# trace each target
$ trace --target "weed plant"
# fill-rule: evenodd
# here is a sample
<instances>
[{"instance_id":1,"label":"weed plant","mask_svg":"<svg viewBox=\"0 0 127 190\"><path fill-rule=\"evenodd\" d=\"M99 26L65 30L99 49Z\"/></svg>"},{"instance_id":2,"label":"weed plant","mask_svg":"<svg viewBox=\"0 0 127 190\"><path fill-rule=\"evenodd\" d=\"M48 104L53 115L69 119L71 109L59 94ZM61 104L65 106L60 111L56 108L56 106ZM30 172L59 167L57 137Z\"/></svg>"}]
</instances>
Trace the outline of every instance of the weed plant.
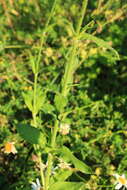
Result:
<instances>
[{"instance_id":1,"label":"weed plant","mask_svg":"<svg viewBox=\"0 0 127 190\"><path fill-rule=\"evenodd\" d=\"M10 0L6 1L1 1L0 14L1 21L0 68L0 83L1 87L0 100L0 139L1 143L0 168L0 188L4 190L55 190L92 190L115 189L115 179L113 175L116 174L117 186L125 188L127 184L126 175L127 152L126 129L126 103L127 99L126 76L126 48L125 41L127 33L126 19L127 3L119 0L102 0L94 1L84 0L80 1L65 0L67 1L57 0L52 1L40 0L36 1L32 0L28 1L23 0L17 1ZM122 177L122 181L118 180Z\"/></svg>"}]
</instances>

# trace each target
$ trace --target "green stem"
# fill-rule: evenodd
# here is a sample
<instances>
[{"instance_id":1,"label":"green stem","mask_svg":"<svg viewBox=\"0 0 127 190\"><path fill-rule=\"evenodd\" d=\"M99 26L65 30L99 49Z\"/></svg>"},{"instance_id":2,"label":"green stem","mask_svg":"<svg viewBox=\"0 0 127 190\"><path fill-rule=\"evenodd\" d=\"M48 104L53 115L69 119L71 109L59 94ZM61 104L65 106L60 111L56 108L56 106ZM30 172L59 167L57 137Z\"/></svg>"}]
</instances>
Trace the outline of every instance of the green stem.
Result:
<instances>
[{"instance_id":1,"label":"green stem","mask_svg":"<svg viewBox=\"0 0 127 190\"><path fill-rule=\"evenodd\" d=\"M87 3L88 5L88 0L84 0L82 6L81 10L82 10L81 12L81 16L77 25L77 28L76 33L79 34L82 24L86 11Z\"/></svg>"},{"instance_id":2,"label":"green stem","mask_svg":"<svg viewBox=\"0 0 127 190\"><path fill-rule=\"evenodd\" d=\"M68 62L65 64L67 64L65 68L65 73L63 78L64 80L63 79L62 94L65 98L66 97L69 91L69 85L72 85L68 83L71 83L73 79L72 66L73 68L73 60L76 53L76 43L75 45L74 43L73 48L70 54L70 58Z\"/></svg>"},{"instance_id":3,"label":"green stem","mask_svg":"<svg viewBox=\"0 0 127 190\"><path fill-rule=\"evenodd\" d=\"M74 42L72 50L70 57L71 57L69 65L66 65L66 67L64 77L64 81L61 94L64 96L66 96L68 93L69 92L68 87L68 83L70 75L72 75L72 80L73 78L73 73L72 66L74 66L70 64L73 64L73 58L75 57L76 53L77 46L77 42ZM45 182L45 190L48 190L49 188L49 186L51 171L53 163L53 155L50 153L49 152L48 159L48 164L46 173ZM51 139L51 146L53 150L55 148L56 138L58 130L59 122L57 119L53 130L53 131ZM81 18L79 20L76 33L77 33L77 35L79 34L83 20L85 13L88 0L84 0L83 5L81 16ZM56 4L56 0L55 0L54 4ZM59 119L61 114L61 112L59 115Z\"/></svg>"},{"instance_id":4,"label":"green stem","mask_svg":"<svg viewBox=\"0 0 127 190\"><path fill-rule=\"evenodd\" d=\"M57 2L57 0L54 0L54 2L49 16L45 26L47 28L49 24L51 19L53 16Z\"/></svg>"},{"instance_id":5,"label":"green stem","mask_svg":"<svg viewBox=\"0 0 127 190\"><path fill-rule=\"evenodd\" d=\"M100 10L101 8L101 6L103 2L103 0L98 0L98 5L97 9Z\"/></svg>"},{"instance_id":6,"label":"green stem","mask_svg":"<svg viewBox=\"0 0 127 190\"><path fill-rule=\"evenodd\" d=\"M41 58L41 54L43 46L44 43L46 39L45 36L47 29L47 28L54 13L55 8L57 0L55 0L53 4L53 6L51 12L47 21L45 25L44 29L42 33L39 51L37 57L37 61L35 66L36 70L35 68L34 79L34 83L33 100L33 109L32 114L33 118L34 126L37 127L37 123L36 118L37 120L36 116L37 116L36 110L37 96L37 83L39 70L39 66ZM46 187L45 189L49 186L45 184L45 178L43 170L42 163L41 155L39 152L38 156L40 168L41 181L43 186ZM52 158L49 154L49 158L48 161L49 165L47 171L47 176L46 181L48 185L49 183L49 179L52 163ZM54 131L52 138L51 146L53 147L55 145L55 141L57 130L56 131L57 126L56 128L55 126ZM38 147L34 146L36 152L37 152L37 148Z\"/></svg>"},{"instance_id":7,"label":"green stem","mask_svg":"<svg viewBox=\"0 0 127 190\"><path fill-rule=\"evenodd\" d=\"M37 85L38 73L38 69L37 67L36 72L34 75L34 84L33 99L33 110L32 114L33 118L34 126L37 127L36 114L36 105L37 97L36 99L37 91ZM42 162L40 152L38 155L40 169L41 182L43 186L44 184L44 175L42 166ZM35 151L38 152L37 149L38 147L36 146L38 145L34 146Z\"/></svg>"},{"instance_id":8,"label":"green stem","mask_svg":"<svg viewBox=\"0 0 127 190\"><path fill-rule=\"evenodd\" d=\"M51 173L52 168L53 156L51 153L49 153L48 158L48 165L46 173L45 184L45 190L48 190L49 186L49 181ZM59 124L59 122L57 119L56 121L52 135L51 142L51 146L53 150L55 147L56 138Z\"/></svg>"},{"instance_id":9,"label":"green stem","mask_svg":"<svg viewBox=\"0 0 127 190\"><path fill-rule=\"evenodd\" d=\"M44 168L42 166L42 162L41 155L38 155L39 159L40 173L41 177L41 181L43 185L44 186L45 186L45 182L44 171L43 173Z\"/></svg>"},{"instance_id":10,"label":"green stem","mask_svg":"<svg viewBox=\"0 0 127 190\"><path fill-rule=\"evenodd\" d=\"M41 60L41 54L43 46L43 44L44 44L46 39L46 35L47 29L51 20L51 19L53 16L54 12L57 2L57 0L54 0L54 2L49 16L45 25L44 29L42 33L41 39L40 42L41 40L40 44L40 48L38 54L37 65L39 69L40 58Z\"/></svg>"},{"instance_id":11,"label":"green stem","mask_svg":"<svg viewBox=\"0 0 127 190\"><path fill-rule=\"evenodd\" d=\"M34 122L34 126L37 127L36 118L36 101L37 87L37 83L38 73L35 73L34 78L34 86L33 99L33 112L32 113Z\"/></svg>"}]
</instances>

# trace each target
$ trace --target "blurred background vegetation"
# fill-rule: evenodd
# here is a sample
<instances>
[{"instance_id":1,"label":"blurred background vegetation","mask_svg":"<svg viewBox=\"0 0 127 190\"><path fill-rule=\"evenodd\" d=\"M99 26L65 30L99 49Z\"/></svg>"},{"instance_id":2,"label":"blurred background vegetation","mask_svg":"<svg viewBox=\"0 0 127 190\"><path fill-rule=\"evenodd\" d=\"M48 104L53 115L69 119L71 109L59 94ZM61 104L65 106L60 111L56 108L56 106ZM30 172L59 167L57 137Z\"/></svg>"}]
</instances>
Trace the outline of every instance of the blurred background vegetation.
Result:
<instances>
[{"instance_id":1,"label":"blurred background vegetation","mask_svg":"<svg viewBox=\"0 0 127 190\"><path fill-rule=\"evenodd\" d=\"M58 140L69 146L76 156L92 167L96 174L90 176L82 175L87 184L85 189L109 189L108 185L112 184L112 174L117 172L127 174L127 78L127 45L126 41L127 35L127 5L126 1L118 0L106 0L94 1L88 1L88 6L86 15L84 19L84 26L92 20L92 27L88 27L88 31L108 42L112 47L116 49L120 56L120 60L116 60L112 54L104 49L99 47L87 40L79 42L80 52L80 59L82 63L75 74L74 85L71 91L69 105L67 110L74 110L69 114L68 121L71 126L71 130L70 134L66 136L58 137ZM24 103L22 92L31 91L33 84L33 75L31 69L29 58L29 51L36 55L38 50L41 36L45 23L48 18L52 6L53 0L17 0L19 1L10 0L0 1L0 100L0 146L1 150L0 155L0 188L3 190L29 190L30 182L37 176L38 168L34 154L31 150L31 145L24 142L19 136L16 131L16 124L23 121L27 122L31 122L31 114ZM71 22L75 26L80 15L81 4L82 0L58 0L57 7L54 16L51 21L46 42L42 50L42 55L41 68L39 76L39 83L44 88L49 88L50 92L48 93L47 102L53 105L54 92L59 90L60 86L60 82L63 72L66 51L72 42L72 32L68 26L67 21ZM49 113L43 107L38 119L39 124L47 129L52 126L53 118L49 111L53 107L47 108ZM16 155L10 154L9 155L4 152L4 144L9 141L14 141L18 152ZM76 176L72 176L70 180L79 180Z\"/></svg>"}]
</instances>

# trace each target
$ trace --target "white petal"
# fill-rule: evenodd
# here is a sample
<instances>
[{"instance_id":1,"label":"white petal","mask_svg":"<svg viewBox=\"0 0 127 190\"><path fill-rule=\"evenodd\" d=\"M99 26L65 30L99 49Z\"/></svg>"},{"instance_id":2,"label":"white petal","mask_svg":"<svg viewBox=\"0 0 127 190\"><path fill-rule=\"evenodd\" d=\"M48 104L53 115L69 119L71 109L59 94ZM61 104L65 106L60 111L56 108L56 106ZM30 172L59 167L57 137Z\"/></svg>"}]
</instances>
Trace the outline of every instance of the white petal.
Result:
<instances>
[{"instance_id":1,"label":"white petal","mask_svg":"<svg viewBox=\"0 0 127 190\"><path fill-rule=\"evenodd\" d=\"M36 182L37 186L40 187L41 187L39 179L37 177Z\"/></svg>"},{"instance_id":2,"label":"white petal","mask_svg":"<svg viewBox=\"0 0 127 190\"><path fill-rule=\"evenodd\" d=\"M121 174L123 175L120 177L126 178L125 174Z\"/></svg>"},{"instance_id":3,"label":"white petal","mask_svg":"<svg viewBox=\"0 0 127 190\"><path fill-rule=\"evenodd\" d=\"M114 178L115 176L117 180L120 176L121 175L116 174L113 174Z\"/></svg>"},{"instance_id":4,"label":"white petal","mask_svg":"<svg viewBox=\"0 0 127 190\"><path fill-rule=\"evenodd\" d=\"M116 189L120 189L122 186L122 184L120 183L118 183L115 188Z\"/></svg>"},{"instance_id":5,"label":"white petal","mask_svg":"<svg viewBox=\"0 0 127 190\"><path fill-rule=\"evenodd\" d=\"M37 188L37 187L36 183L32 182L31 183L32 185L31 186L33 190L36 190Z\"/></svg>"}]
</instances>

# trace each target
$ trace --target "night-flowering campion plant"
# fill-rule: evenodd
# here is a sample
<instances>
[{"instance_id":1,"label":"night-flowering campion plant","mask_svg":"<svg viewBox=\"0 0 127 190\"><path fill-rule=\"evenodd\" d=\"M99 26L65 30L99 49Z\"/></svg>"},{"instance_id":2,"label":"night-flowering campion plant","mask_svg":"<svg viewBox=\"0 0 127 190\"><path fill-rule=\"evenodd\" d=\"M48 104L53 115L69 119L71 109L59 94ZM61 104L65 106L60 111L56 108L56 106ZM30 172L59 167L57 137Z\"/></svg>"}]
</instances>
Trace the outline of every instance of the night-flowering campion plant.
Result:
<instances>
[{"instance_id":1,"label":"night-flowering campion plant","mask_svg":"<svg viewBox=\"0 0 127 190\"><path fill-rule=\"evenodd\" d=\"M39 169L37 173L37 180L33 179L31 185L32 190L85 190L85 183L80 175L85 174L91 175L93 172L91 167L87 163L86 165L85 159L81 160L76 156L74 154L69 146L65 145L63 139L71 133L70 129L72 125L69 121L69 114L72 113L72 110L67 111L70 101L69 96L73 87L74 75L76 71L84 60L80 56L80 49L79 42L85 41L86 45L90 43L94 43L105 51L108 49L110 53L114 55L114 60L119 58L118 54L108 43L101 39L87 32L88 29L92 26L94 22L91 22L84 26L83 25L85 18L88 2L88 0L82 0L82 5L81 9L80 18L77 18L76 27L69 20L63 19L62 24L66 25L67 31L69 30L72 36L71 35L70 45L65 48L66 54L62 55L64 59L64 69L62 78L60 83L58 89L53 91L53 95L54 99L52 102L49 102L48 97L52 90L49 88L42 87L41 82L37 79L39 79L41 67L41 63L43 60L42 52L43 53L43 48L48 38L51 29L56 26L60 27L58 22L53 21L53 17L55 13L59 0L55 0L44 28L41 35L39 51L35 53L36 52L29 52L29 59L31 68L33 73L34 79L33 85L30 91L25 92L21 95L23 95L24 101L32 116L30 124L23 123L23 122L17 125L17 130L21 137L29 143L33 145L34 150L34 154L38 157ZM51 125L47 128L42 126L43 120L41 117L41 112L49 114L53 118L51 121ZM74 181L69 181L70 176L77 175L79 179L78 183ZM51 55L53 54L51 51L47 53ZM50 84L54 84L54 79ZM13 146L13 153L15 152ZM59 163L60 159L62 161Z\"/></svg>"}]
</instances>

